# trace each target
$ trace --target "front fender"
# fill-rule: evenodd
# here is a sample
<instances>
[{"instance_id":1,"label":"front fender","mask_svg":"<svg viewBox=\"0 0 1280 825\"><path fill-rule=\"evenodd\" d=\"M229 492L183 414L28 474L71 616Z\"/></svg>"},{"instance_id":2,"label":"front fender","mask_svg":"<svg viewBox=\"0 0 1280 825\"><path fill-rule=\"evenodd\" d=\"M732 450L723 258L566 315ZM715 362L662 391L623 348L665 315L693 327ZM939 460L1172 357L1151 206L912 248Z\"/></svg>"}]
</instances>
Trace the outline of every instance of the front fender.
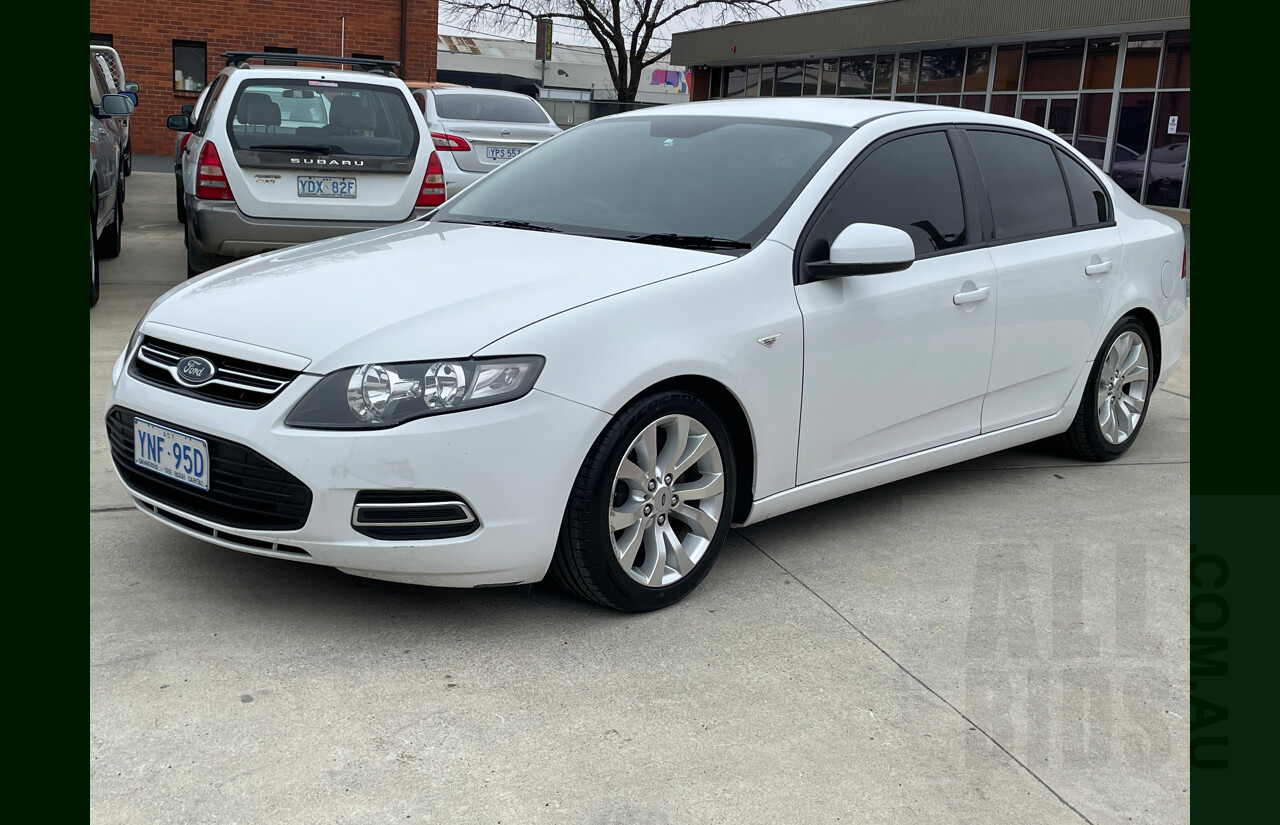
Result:
<instances>
[{"instance_id":1,"label":"front fender","mask_svg":"<svg viewBox=\"0 0 1280 825\"><path fill-rule=\"evenodd\" d=\"M722 383L740 402L756 439L754 495L758 498L794 487L803 359L803 326L792 283L792 249L767 241L740 259L607 297L532 324L488 345L477 355L540 354L547 358L537 389L616 415L629 400L658 384L679 376L700 376ZM771 347L759 342L774 338Z\"/></svg>"}]
</instances>

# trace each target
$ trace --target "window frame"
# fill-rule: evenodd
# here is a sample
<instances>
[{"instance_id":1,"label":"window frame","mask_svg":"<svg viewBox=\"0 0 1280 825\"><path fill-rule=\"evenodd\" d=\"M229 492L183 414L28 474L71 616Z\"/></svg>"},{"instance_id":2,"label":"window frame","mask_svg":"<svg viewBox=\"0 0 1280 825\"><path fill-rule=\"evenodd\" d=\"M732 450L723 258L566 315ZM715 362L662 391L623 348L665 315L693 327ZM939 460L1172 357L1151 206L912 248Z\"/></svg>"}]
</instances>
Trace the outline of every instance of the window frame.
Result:
<instances>
[{"instance_id":1,"label":"window frame","mask_svg":"<svg viewBox=\"0 0 1280 825\"><path fill-rule=\"evenodd\" d=\"M1078 225L1069 183L1056 153L1065 150L1063 146L1040 135L1017 128L987 123L955 123L958 141L964 146L964 160L957 160L968 167L961 172L971 177L977 191L978 207L981 214L982 246L991 247L1037 240L1116 226L1114 201L1110 189L1102 179L1086 166L1086 171L1098 181L1107 201L1109 221L1084 225ZM1072 227L1000 239L994 238L994 214L991 208L990 195L974 152L968 138L970 131L1002 132L1041 143L1051 149L1072 216Z\"/></svg>"},{"instance_id":2,"label":"window frame","mask_svg":"<svg viewBox=\"0 0 1280 825\"><path fill-rule=\"evenodd\" d=\"M199 41L180 39L172 39L171 44L171 56L172 68L175 73L179 68L177 60L177 52L178 48L194 49L199 48L203 50L204 56L202 63L202 74L199 88L193 89L178 88L176 80L171 80L172 90L177 93L198 95L210 82L207 77L208 69L208 41Z\"/></svg>"},{"instance_id":3,"label":"window frame","mask_svg":"<svg viewBox=\"0 0 1280 825\"><path fill-rule=\"evenodd\" d=\"M971 176L966 174L962 152L970 151L966 143L963 148L958 144L956 127L949 123L937 123L896 130L878 138L858 153L831 185L811 212L798 236L793 257L793 283L798 286L816 280L808 276L804 254L811 235L816 229L820 219L836 196L863 163L882 147L896 140L921 134L942 133L949 143L958 181L966 233L975 236L962 246L915 255L913 262L966 252L985 247L988 235L981 223L982 215L979 206L979 193ZM876 277L892 277L893 272Z\"/></svg>"}]
</instances>

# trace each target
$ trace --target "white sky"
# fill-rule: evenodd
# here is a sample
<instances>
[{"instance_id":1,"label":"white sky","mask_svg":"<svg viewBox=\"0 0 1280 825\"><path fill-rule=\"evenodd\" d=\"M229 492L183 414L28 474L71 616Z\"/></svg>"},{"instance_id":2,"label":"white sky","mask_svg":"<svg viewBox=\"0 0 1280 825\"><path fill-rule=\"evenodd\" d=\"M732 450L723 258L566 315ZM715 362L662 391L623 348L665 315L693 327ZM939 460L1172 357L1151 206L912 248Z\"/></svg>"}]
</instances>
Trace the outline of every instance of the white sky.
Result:
<instances>
[{"instance_id":1,"label":"white sky","mask_svg":"<svg viewBox=\"0 0 1280 825\"><path fill-rule=\"evenodd\" d=\"M503 32L464 29L456 20L450 20L442 10L439 26L439 34L451 35L474 36L533 41L535 36L531 25L513 31ZM555 43L569 45L598 45L582 25L574 21L556 20L553 38ZM810 0L815 6L811 11L870 2L877 2L882 0ZM695 19L691 16L678 21L664 33L667 39L661 42L661 46L669 46L670 30L681 31L700 27ZM784 0L783 7L790 14L801 10L797 4L791 0Z\"/></svg>"}]
</instances>

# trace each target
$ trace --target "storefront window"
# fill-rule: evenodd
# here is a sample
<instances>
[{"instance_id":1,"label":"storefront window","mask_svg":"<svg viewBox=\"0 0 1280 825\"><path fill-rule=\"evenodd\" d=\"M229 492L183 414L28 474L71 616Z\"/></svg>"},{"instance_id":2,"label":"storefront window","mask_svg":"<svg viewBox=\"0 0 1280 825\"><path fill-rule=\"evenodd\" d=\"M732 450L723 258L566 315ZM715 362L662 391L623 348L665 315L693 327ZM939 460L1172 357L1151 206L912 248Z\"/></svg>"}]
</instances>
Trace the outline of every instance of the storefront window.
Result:
<instances>
[{"instance_id":1,"label":"storefront window","mask_svg":"<svg viewBox=\"0 0 1280 825\"><path fill-rule=\"evenodd\" d=\"M1075 90L1079 88L1084 48L1084 40L1048 41L1027 45L1026 69L1023 84L1023 91L1056 91Z\"/></svg>"},{"instance_id":2,"label":"storefront window","mask_svg":"<svg viewBox=\"0 0 1280 825\"><path fill-rule=\"evenodd\" d=\"M800 62L778 63L775 90L775 96L797 96L801 95L804 64Z\"/></svg>"},{"instance_id":3,"label":"storefront window","mask_svg":"<svg viewBox=\"0 0 1280 825\"><path fill-rule=\"evenodd\" d=\"M812 96L817 94L819 86L820 62L816 61L809 61L804 63L803 78L803 87L802 94L806 96Z\"/></svg>"},{"instance_id":4,"label":"storefront window","mask_svg":"<svg viewBox=\"0 0 1280 825\"><path fill-rule=\"evenodd\" d=\"M1156 119L1146 178L1145 203L1149 205L1175 208L1179 206L1183 181L1186 175L1190 136L1190 117L1189 92L1164 92L1159 94Z\"/></svg>"},{"instance_id":5,"label":"storefront window","mask_svg":"<svg viewBox=\"0 0 1280 825\"><path fill-rule=\"evenodd\" d=\"M836 59L824 60L820 62L821 70L819 88L819 94L823 96L832 96L836 95L839 75L839 69L840 61Z\"/></svg>"},{"instance_id":6,"label":"storefront window","mask_svg":"<svg viewBox=\"0 0 1280 825\"><path fill-rule=\"evenodd\" d=\"M774 93L774 88L775 66L772 64L766 64L762 68L759 91L759 96L764 97L771 97Z\"/></svg>"},{"instance_id":7,"label":"storefront window","mask_svg":"<svg viewBox=\"0 0 1280 825\"><path fill-rule=\"evenodd\" d=\"M1018 91L1021 74L1023 46L1019 45L998 47L993 90L998 91Z\"/></svg>"},{"instance_id":8,"label":"storefront window","mask_svg":"<svg viewBox=\"0 0 1280 825\"><path fill-rule=\"evenodd\" d=\"M896 95L915 93L919 68L919 53L900 54L898 61L898 66Z\"/></svg>"},{"instance_id":9,"label":"storefront window","mask_svg":"<svg viewBox=\"0 0 1280 825\"><path fill-rule=\"evenodd\" d=\"M1151 88L1156 85L1163 35L1155 35L1132 35L1128 38L1122 84L1124 88Z\"/></svg>"},{"instance_id":10,"label":"storefront window","mask_svg":"<svg viewBox=\"0 0 1280 825\"><path fill-rule=\"evenodd\" d=\"M874 60L870 55L861 57L845 58L841 61L841 68L838 93L842 95L858 96L872 94L875 65Z\"/></svg>"},{"instance_id":11,"label":"storefront window","mask_svg":"<svg viewBox=\"0 0 1280 825\"><path fill-rule=\"evenodd\" d=\"M1131 196L1138 200L1142 199L1144 190L1143 183L1155 98L1154 93L1148 92L1122 93L1119 110L1112 167L1109 171L1114 180Z\"/></svg>"},{"instance_id":12,"label":"storefront window","mask_svg":"<svg viewBox=\"0 0 1280 825\"><path fill-rule=\"evenodd\" d=\"M1100 168L1103 168L1110 120L1111 105L1113 97L1110 93L1081 94L1079 126L1073 144Z\"/></svg>"},{"instance_id":13,"label":"storefront window","mask_svg":"<svg viewBox=\"0 0 1280 825\"><path fill-rule=\"evenodd\" d=\"M716 99L722 97L722 70L719 66L711 69L710 73L709 92L709 98Z\"/></svg>"},{"instance_id":14,"label":"storefront window","mask_svg":"<svg viewBox=\"0 0 1280 825\"><path fill-rule=\"evenodd\" d=\"M1011 117L1015 115L1017 108L1017 96L1012 94L993 95L991 96L990 113Z\"/></svg>"},{"instance_id":15,"label":"storefront window","mask_svg":"<svg viewBox=\"0 0 1280 825\"><path fill-rule=\"evenodd\" d=\"M747 70L745 90L745 96L750 97L758 97L760 73L760 66L749 66Z\"/></svg>"},{"instance_id":16,"label":"storefront window","mask_svg":"<svg viewBox=\"0 0 1280 825\"><path fill-rule=\"evenodd\" d=\"M965 63L965 49L958 48L927 51L921 55L918 90L922 92L941 93L960 92L962 88Z\"/></svg>"},{"instance_id":17,"label":"storefront window","mask_svg":"<svg viewBox=\"0 0 1280 825\"><path fill-rule=\"evenodd\" d=\"M986 105L986 96L983 94L969 94L963 96L962 107L966 109L977 111L985 111Z\"/></svg>"},{"instance_id":18,"label":"storefront window","mask_svg":"<svg viewBox=\"0 0 1280 825\"><path fill-rule=\"evenodd\" d=\"M726 84L725 97L729 98L740 97L744 96L746 83L746 71L745 67L735 67L728 70Z\"/></svg>"},{"instance_id":19,"label":"storefront window","mask_svg":"<svg viewBox=\"0 0 1280 825\"><path fill-rule=\"evenodd\" d=\"M889 95L893 90L893 82L896 69L895 64L895 55L878 55L875 60L874 94L879 95Z\"/></svg>"},{"instance_id":20,"label":"storefront window","mask_svg":"<svg viewBox=\"0 0 1280 825\"><path fill-rule=\"evenodd\" d=\"M977 47L968 49L964 81L964 92L986 92L989 74L991 47Z\"/></svg>"},{"instance_id":21,"label":"storefront window","mask_svg":"<svg viewBox=\"0 0 1280 825\"><path fill-rule=\"evenodd\" d=\"M1098 40L1090 40L1086 54L1085 71L1082 85L1083 89L1110 89L1114 86L1120 41L1114 37Z\"/></svg>"},{"instance_id":22,"label":"storefront window","mask_svg":"<svg viewBox=\"0 0 1280 825\"><path fill-rule=\"evenodd\" d=\"M1169 32L1167 39L1167 45L1165 53L1164 68L1160 84L1161 88L1190 88L1190 30L1186 31Z\"/></svg>"}]
</instances>

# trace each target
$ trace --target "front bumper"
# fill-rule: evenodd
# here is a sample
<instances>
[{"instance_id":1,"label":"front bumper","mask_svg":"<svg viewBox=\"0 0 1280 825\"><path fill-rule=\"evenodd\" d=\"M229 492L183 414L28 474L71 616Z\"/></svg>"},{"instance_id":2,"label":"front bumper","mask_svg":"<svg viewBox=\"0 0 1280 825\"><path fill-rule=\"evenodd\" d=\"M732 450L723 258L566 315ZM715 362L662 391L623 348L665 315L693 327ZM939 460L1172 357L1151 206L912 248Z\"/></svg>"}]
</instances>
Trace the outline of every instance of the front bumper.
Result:
<instances>
[{"instance_id":1,"label":"front bumper","mask_svg":"<svg viewBox=\"0 0 1280 825\"><path fill-rule=\"evenodd\" d=\"M123 354L113 373L106 409L126 408L140 415L241 444L257 452L305 483L314 495L309 515L300 530L253 530L218 524L130 488L138 508L180 531L209 542L255 554L325 565L365 577L437 586L464 587L523 583L542 580L550 563L569 493L583 458L609 418L600 411L535 390L516 402L420 419L388 430L359 432L300 430L282 424L289 410L320 378L302 374L271 403L258 410L238 409L172 393L134 379L124 367ZM358 533L351 523L356 493L371 490L438 490L454 492L471 504L481 526L467 536L423 541L377 540Z\"/></svg>"},{"instance_id":2,"label":"front bumper","mask_svg":"<svg viewBox=\"0 0 1280 825\"><path fill-rule=\"evenodd\" d=\"M295 245L392 225L421 217L432 209L424 207L415 207L410 215L401 221L329 221L256 218L243 214L234 203L197 199L187 194L186 199L188 219L196 252L202 256L240 258Z\"/></svg>"}]
</instances>

